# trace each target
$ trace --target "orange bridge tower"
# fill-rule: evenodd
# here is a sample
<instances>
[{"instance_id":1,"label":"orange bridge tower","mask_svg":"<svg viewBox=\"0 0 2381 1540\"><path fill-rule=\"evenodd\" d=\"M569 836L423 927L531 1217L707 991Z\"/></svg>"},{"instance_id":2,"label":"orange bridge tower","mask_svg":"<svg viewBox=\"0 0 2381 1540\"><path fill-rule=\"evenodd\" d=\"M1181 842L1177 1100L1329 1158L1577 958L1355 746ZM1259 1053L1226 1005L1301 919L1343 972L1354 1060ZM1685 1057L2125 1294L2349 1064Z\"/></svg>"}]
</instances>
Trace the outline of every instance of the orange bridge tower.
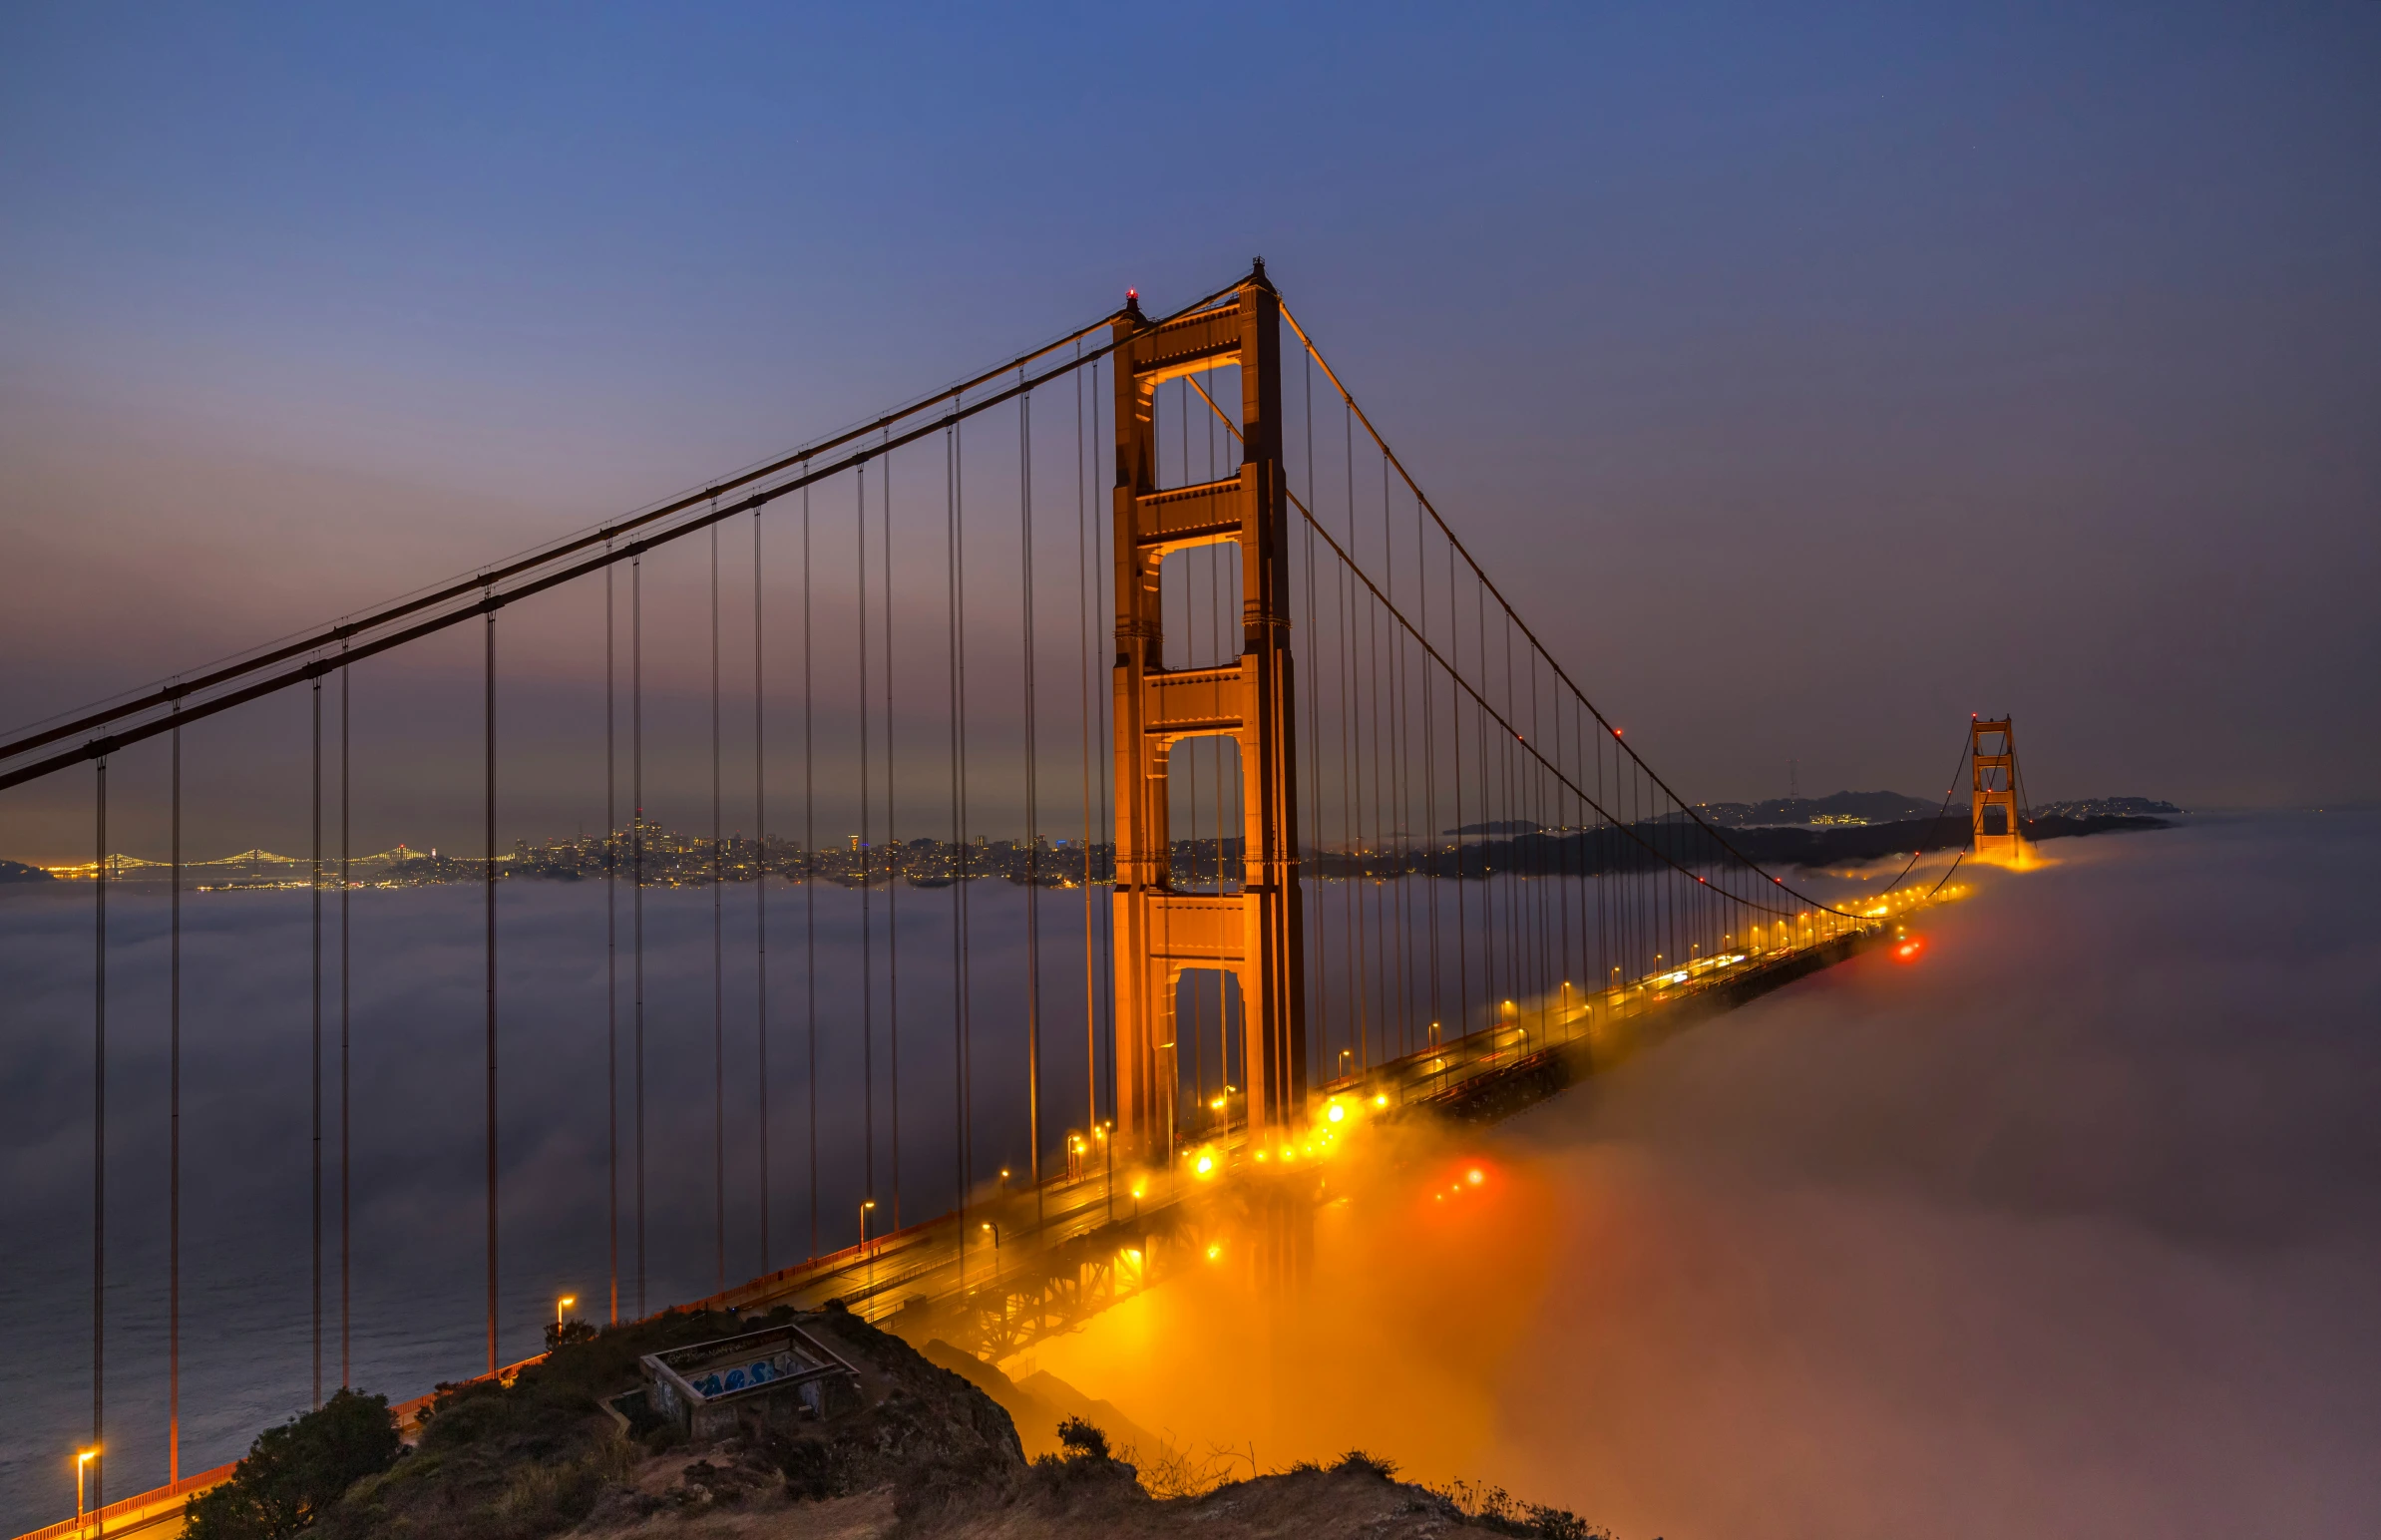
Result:
<instances>
[{"instance_id":1,"label":"orange bridge tower","mask_svg":"<svg viewBox=\"0 0 2381 1540\"><path fill-rule=\"evenodd\" d=\"M2005 854L2015 857L2022 845L2017 767L2011 717L1991 721L1972 716L1970 750L1971 780L1971 831L1973 847L1979 856Z\"/></svg>"},{"instance_id":2,"label":"orange bridge tower","mask_svg":"<svg viewBox=\"0 0 2381 1540\"><path fill-rule=\"evenodd\" d=\"M1247 1129L1258 1138L1286 1131L1303 1118L1306 1099L1303 939L1294 787L1287 511L1284 481L1279 299L1259 263L1228 300L1158 325L1133 305L1113 323L1116 438L1114 727L1116 838L1114 906L1117 1135L1127 1153L1170 1160L1180 1087L1175 1026L1177 985L1185 969L1216 969L1238 983ZM1174 745L1196 737L1227 737L1237 744L1245 810L1239 892L1185 893L1174 889L1168 807L1168 761ZM1234 477L1168 489L1158 486L1153 394L1162 382L1234 364L1239 367L1244 458ZM1242 577L1242 647L1237 660L1212 667L1166 667L1162 632L1161 568L1168 554L1223 542L1239 545Z\"/></svg>"}]
</instances>

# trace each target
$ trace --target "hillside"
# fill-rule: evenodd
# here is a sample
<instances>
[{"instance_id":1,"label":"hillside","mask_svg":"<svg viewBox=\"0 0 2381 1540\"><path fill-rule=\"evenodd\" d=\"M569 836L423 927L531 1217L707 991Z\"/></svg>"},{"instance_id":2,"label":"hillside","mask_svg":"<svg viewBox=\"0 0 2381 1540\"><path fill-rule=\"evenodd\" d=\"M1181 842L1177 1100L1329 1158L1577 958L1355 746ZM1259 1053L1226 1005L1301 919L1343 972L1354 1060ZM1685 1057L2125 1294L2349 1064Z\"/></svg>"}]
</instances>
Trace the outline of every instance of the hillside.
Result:
<instances>
[{"instance_id":1,"label":"hillside","mask_svg":"<svg viewBox=\"0 0 2381 1540\"><path fill-rule=\"evenodd\" d=\"M408 1447L391 1462L389 1433L358 1437L356 1415L383 1416L378 1399L341 1395L330 1407L265 1434L236 1481L195 1504L190 1540L258 1540L305 1531L326 1540L618 1540L657 1536L759 1540L874 1540L899 1536L1036 1540L1193 1534L1218 1540L1395 1540L1399 1537L1501 1535L1577 1540L1600 1534L1569 1513L1521 1504L1495 1489L1435 1490L1393 1480L1393 1469L1355 1452L1332 1463L1216 1481L1115 1417L1113 1431L1082 1417L1109 1409L1045 1374L1018 1385L972 1359L951 1368L834 1307L818 1314L773 1313L765 1322L703 1312L672 1315L566 1343L508 1384L486 1381L442 1389ZM783 1325L795 1325L850 1372L816 1412L762 1420L747 1401L743 1422L724 1436L700 1442L631 1395L619 1411L606 1404L640 1384L639 1357ZM1064 1420L1023 1439L1003 1404ZM936 1343L933 1357L961 1356ZM310 1528L298 1514L319 1505Z\"/></svg>"}]
</instances>

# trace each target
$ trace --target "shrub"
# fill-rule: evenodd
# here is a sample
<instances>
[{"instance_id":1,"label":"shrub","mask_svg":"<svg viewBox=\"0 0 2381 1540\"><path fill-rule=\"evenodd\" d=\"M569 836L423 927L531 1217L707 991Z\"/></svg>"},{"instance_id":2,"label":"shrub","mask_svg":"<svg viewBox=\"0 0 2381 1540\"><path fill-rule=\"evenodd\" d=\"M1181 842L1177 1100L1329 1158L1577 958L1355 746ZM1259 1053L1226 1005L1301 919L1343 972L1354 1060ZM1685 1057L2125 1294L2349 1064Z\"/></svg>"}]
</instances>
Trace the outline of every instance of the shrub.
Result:
<instances>
[{"instance_id":1,"label":"shrub","mask_svg":"<svg viewBox=\"0 0 2381 1540\"><path fill-rule=\"evenodd\" d=\"M562 1323L548 1323L545 1328L545 1349L550 1353L565 1345L595 1341L599 1334L595 1326L579 1318L572 1318Z\"/></svg>"},{"instance_id":2,"label":"shrub","mask_svg":"<svg viewBox=\"0 0 2381 1540\"><path fill-rule=\"evenodd\" d=\"M1110 1446L1104 1430L1078 1416L1068 1416L1059 1422L1056 1430L1059 1441L1070 1457L1106 1460L1110 1455Z\"/></svg>"},{"instance_id":3,"label":"shrub","mask_svg":"<svg viewBox=\"0 0 2381 1540\"><path fill-rule=\"evenodd\" d=\"M1611 1540L1610 1530L1592 1526L1571 1511L1557 1507L1517 1500L1500 1485L1475 1486L1458 1478L1444 1486L1425 1488L1472 1522L1497 1533L1529 1540Z\"/></svg>"},{"instance_id":4,"label":"shrub","mask_svg":"<svg viewBox=\"0 0 2381 1540\"><path fill-rule=\"evenodd\" d=\"M228 1482L201 1495L191 1505L186 1533L190 1540L281 1540L305 1530L356 1481L389 1468L402 1449L385 1397L343 1389L318 1408L260 1434Z\"/></svg>"},{"instance_id":5,"label":"shrub","mask_svg":"<svg viewBox=\"0 0 2381 1540\"><path fill-rule=\"evenodd\" d=\"M1349 1471L1361 1474L1369 1474L1385 1480L1393 1478L1398 1466L1393 1460L1373 1456L1360 1449L1353 1449L1346 1452L1332 1468L1336 1471Z\"/></svg>"}]
</instances>

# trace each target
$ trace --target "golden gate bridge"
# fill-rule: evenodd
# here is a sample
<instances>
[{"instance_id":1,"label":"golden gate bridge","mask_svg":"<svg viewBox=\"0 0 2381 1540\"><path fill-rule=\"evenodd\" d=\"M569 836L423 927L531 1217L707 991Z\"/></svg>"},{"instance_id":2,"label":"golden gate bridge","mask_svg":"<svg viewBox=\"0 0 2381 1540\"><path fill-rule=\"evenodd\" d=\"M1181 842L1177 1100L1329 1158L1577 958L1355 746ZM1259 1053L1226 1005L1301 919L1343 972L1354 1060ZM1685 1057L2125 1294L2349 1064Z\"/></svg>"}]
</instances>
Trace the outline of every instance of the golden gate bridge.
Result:
<instances>
[{"instance_id":1,"label":"golden gate bridge","mask_svg":"<svg viewBox=\"0 0 2381 1540\"><path fill-rule=\"evenodd\" d=\"M1350 1128L1419 1107L1482 1118L1541 1097L1686 1020L1851 955L1943 891L1949 872L1831 903L1748 858L1643 759L1484 571L1258 264L1236 282L1162 316L1123 306L990 370L706 486L383 605L15 734L0 744L0 790L85 772L92 784L93 1047L91 1503L121 1527L169 1512L225 1471L182 1470L182 930L184 729L285 692L306 691L311 757L307 855L236 857L310 893L311 1394L350 1380L350 909L359 867L407 853L352 854L351 714L358 670L446 631L479 630L481 852L443 874L482 885L483 1372L505 1373L503 1266L505 944L497 891L529 874L532 846L499 844L501 619L562 590L601 586L605 830L569 847L606 892L599 948L605 990L607 1320L636 1319L670 1303L649 1297L646 891L707 884L711 898L712 1307L824 1303L997 1357L1217 1251L1224 1217L1295 1211ZM167 1485L106 1507L110 889L162 869L171 904ZM708 550L708 832L668 836L647 815L646 557L700 539ZM724 905L747 886L754 909L756 1162L730 1176ZM753 835L728 834L720 541L739 522L750 527L751 762L734 770ZM161 744L171 850L157 862L112 847L110 765ZM821 1147L819 1046L839 1033L860 1038L858 1147ZM826 889L857 899L862 968L821 988L816 907ZM1979 828L2014 835L2016 761L1971 738ZM937 907L952 987L927 997L899 952L922 905ZM993 1177L974 1135L985 1100L1023 1102L1023 1158ZM1053 977L1043 908L1080 905L1080 979ZM772 1147L770 1091L791 1048L801 1069L797 1148ZM756 1203L758 1274L730 1278L730 1181ZM978 949L1021 949L1022 988L989 992L974 980ZM970 890L1003 880L1022 891L1022 926L1002 931ZM1295 1225L1258 1223L1259 1268L1295 1272ZM986 1017L1021 1029L1022 1063L977 1063ZM902 1070L934 1054L950 1101L903 1100ZM1079 1082L1050 1073L1056 1031L1080 1034ZM850 1213L820 1207L822 1170L857 1180ZM922 1121L950 1143L949 1170L919 1169ZM769 679L765 636L795 653L794 681ZM763 586L768 562L798 578L798 602Z\"/></svg>"}]
</instances>

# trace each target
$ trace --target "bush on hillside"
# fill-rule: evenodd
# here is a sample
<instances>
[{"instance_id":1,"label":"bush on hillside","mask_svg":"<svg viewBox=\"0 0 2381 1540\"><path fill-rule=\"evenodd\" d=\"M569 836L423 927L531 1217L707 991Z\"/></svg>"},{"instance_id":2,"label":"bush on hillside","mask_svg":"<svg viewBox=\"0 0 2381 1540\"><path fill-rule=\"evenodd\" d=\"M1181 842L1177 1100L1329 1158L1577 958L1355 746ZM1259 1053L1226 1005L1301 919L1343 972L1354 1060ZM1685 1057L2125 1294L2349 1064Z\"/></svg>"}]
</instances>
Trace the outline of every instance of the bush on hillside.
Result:
<instances>
[{"instance_id":1,"label":"bush on hillside","mask_svg":"<svg viewBox=\"0 0 2381 1540\"><path fill-rule=\"evenodd\" d=\"M1070 1457L1104 1460L1110 1457L1109 1441L1103 1429L1078 1416L1068 1416L1059 1422L1056 1429L1058 1440Z\"/></svg>"},{"instance_id":2,"label":"bush on hillside","mask_svg":"<svg viewBox=\"0 0 2381 1540\"><path fill-rule=\"evenodd\" d=\"M188 1540L282 1540L306 1529L357 1480L386 1469L397 1459L402 1445L385 1396L342 1389L319 1407L260 1434L229 1480L192 1502L185 1534Z\"/></svg>"}]
</instances>

